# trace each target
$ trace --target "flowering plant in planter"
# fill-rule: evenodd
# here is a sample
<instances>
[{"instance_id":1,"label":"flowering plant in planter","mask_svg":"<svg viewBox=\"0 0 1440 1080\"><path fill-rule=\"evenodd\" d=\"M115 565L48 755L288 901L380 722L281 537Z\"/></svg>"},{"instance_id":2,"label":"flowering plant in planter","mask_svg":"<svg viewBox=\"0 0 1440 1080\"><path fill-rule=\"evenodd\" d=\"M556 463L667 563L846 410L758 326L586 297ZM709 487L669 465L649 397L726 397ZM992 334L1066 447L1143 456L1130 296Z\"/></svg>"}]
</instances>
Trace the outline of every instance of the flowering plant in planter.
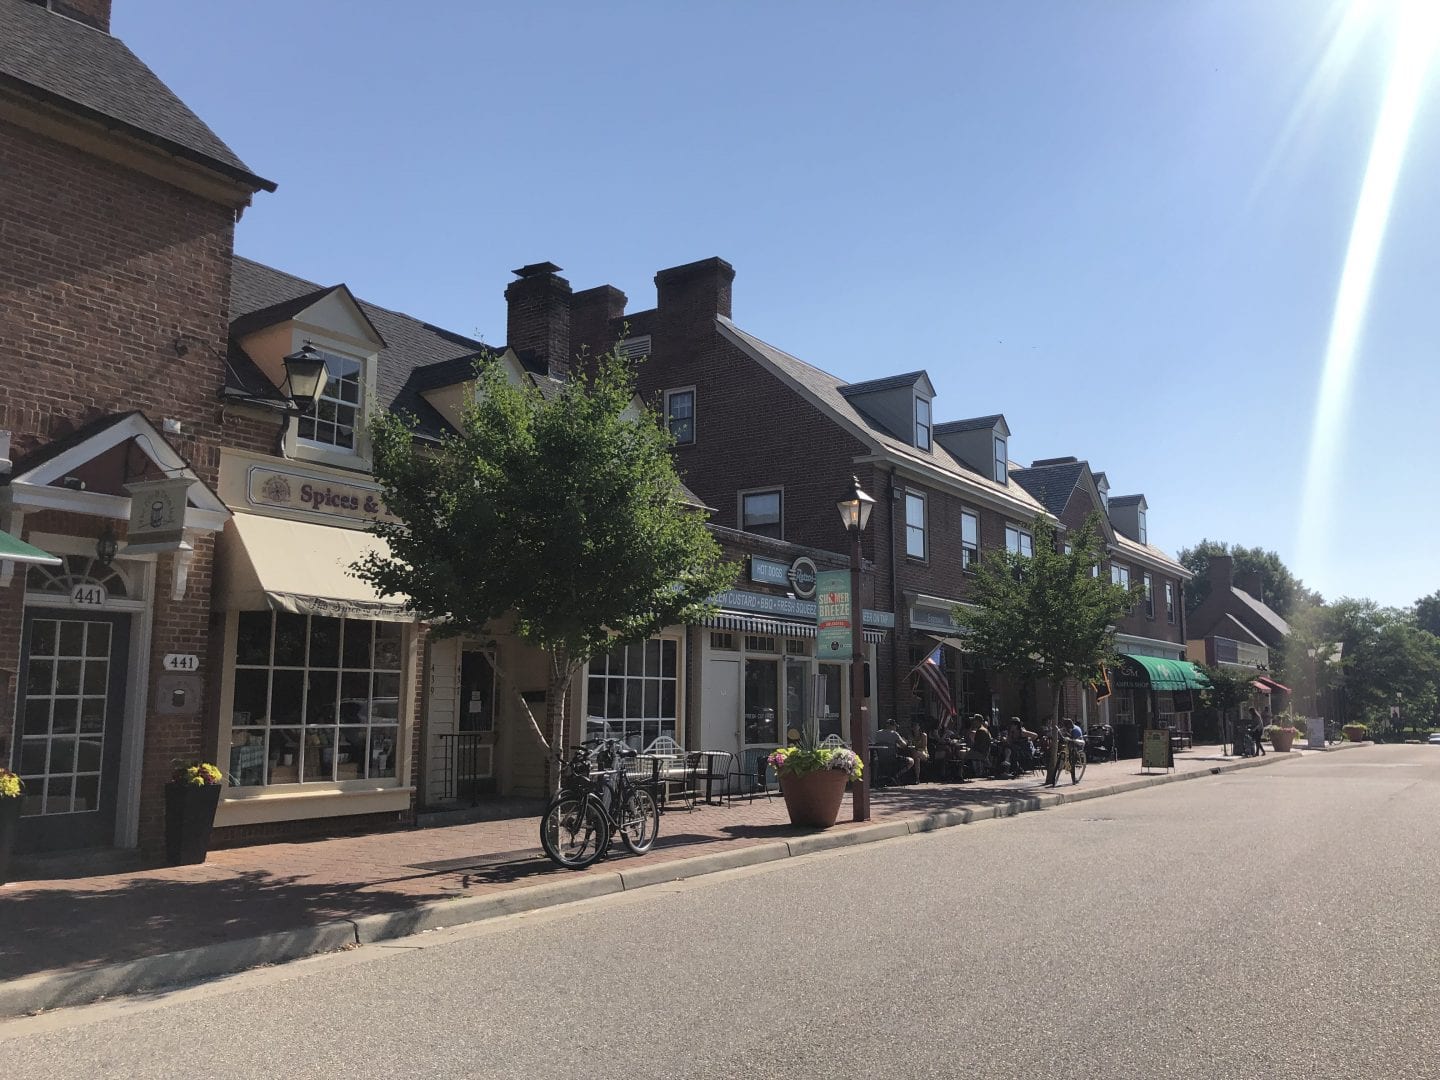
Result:
<instances>
[{"instance_id":1,"label":"flowering plant in planter","mask_svg":"<svg viewBox=\"0 0 1440 1080\"><path fill-rule=\"evenodd\" d=\"M779 777L803 776L822 771L835 771L844 773L848 779L857 780L862 776L863 766L858 756L853 751L843 747L834 748L820 747L787 746L779 748L769 755L768 761Z\"/></svg>"},{"instance_id":2,"label":"flowering plant in planter","mask_svg":"<svg viewBox=\"0 0 1440 1080\"><path fill-rule=\"evenodd\" d=\"M18 799L23 793L24 785L18 776L7 769L0 767L0 799Z\"/></svg>"},{"instance_id":3,"label":"flowering plant in planter","mask_svg":"<svg viewBox=\"0 0 1440 1080\"><path fill-rule=\"evenodd\" d=\"M171 782L180 785L198 787L221 785L223 777L218 767L209 763L196 762L188 764L177 763L172 774Z\"/></svg>"}]
</instances>

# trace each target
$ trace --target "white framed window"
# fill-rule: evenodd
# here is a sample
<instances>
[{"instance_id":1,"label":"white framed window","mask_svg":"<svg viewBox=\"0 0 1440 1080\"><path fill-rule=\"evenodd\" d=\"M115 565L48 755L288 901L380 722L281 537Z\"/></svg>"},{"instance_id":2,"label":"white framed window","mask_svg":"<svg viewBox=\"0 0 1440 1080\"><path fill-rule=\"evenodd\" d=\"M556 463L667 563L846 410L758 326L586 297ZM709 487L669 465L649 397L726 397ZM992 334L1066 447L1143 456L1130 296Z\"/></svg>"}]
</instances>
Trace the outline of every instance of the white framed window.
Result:
<instances>
[{"instance_id":1,"label":"white framed window","mask_svg":"<svg viewBox=\"0 0 1440 1080\"><path fill-rule=\"evenodd\" d=\"M783 489L764 489L740 493L740 528L744 531L779 539L783 538Z\"/></svg>"},{"instance_id":2,"label":"white framed window","mask_svg":"<svg viewBox=\"0 0 1440 1080\"><path fill-rule=\"evenodd\" d=\"M914 426L915 438L915 444L918 448L928 451L932 448L931 404L928 399L919 396L915 397L915 422Z\"/></svg>"},{"instance_id":3,"label":"white framed window","mask_svg":"<svg viewBox=\"0 0 1440 1080\"><path fill-rule=\"evenodd\" d=\"M1141 544L1148 544L1148 534L1146 516L1146 510L1142 508L1138 510L1138 539Z\"/></svg>"},{"instance_id":4,"label":"white framed window","mask_svg":"<svg viewBox=\"0 0 1440 1080\"><path fill-rule=\"evenodd\" d=\"M297 436L302 444L353 453L357 450L359 432L363 423L364 375L361 361L329 350L316 348L326 363L327 380L321 397L314 407L297 418Z\"/></svg>"},{"instance_id":5,"label":"white framed window","mask_svg":"<svg viewBox=\"0 0 1440 1080\"><path fill-rule=\"evenodd\" d=\"M905 503L906 539L906 552L908 557L919 559L926 559L926 499L923 494L907 491Z\"/></svg>"},{"instance_id":6,"label":"white framed window","mask_svg":"<svg viewBox=\"0 0 1440 1080\"><path fill-rule=\"evenodd\" d=\"M634 749L643 749L661 735L676 737L678 712L678 642L671 638L653 638L647 641L617 646L591 661L588 668L586 738L618 738Z\"/></svg>"},{"instance_id":7,"label":"white framed window","mask_svg":"<svg viewBox=\"0 0 1440 1080\"><path fill-rule=\"evenodd\" d=\"M979 555L979 521L978 514L972 510L961 509L962 570L970 569L977 562Z\"/></svg>"},{"instance_id":8,"label":"white framed window","mask_svg":"<svg viewBox=\"0 0 1440 1080\"><path fill-rule=\"evenodd\" d=\"M1167 622L1175 624L1175 603L1174 584L1169 581L1165 581L1165 602Z\"/></svg>"},{"instance_id":9,"label":"white framed window","mask_svg":"<svg viewBox=\"0 0 1440 1080\"><path fill-rule=\"evenodd\" d=\"M1128 567L1115 563L1111 563L1111 575L1112 583L1128 589L1130 584L1130 572Z\"/></svg>"},{"instance_id":10,"label":"white framed window","mask_svg":"<svg viewBox=\"0 0 1440 1080\"><path fill-rule=\"evenodd\" d=\"M997 483L1006 484L1008 479L1008 464L1007 439L997 435L993 439L994 449L994 478Z\"/></svg>"},{"instance_id":11,"label":"white framed window","mask_svg":"<svg viewBox=\"0 0 1440 1080\"><path fill-rule=\"evenodd\" d=\"M261 611L239 612L230 725L229 784L241 787L384 779L394 783L400 754L401 670L405 659L403 623Z\"/></svg>"},{"instance_id":12,"label":"white framed window","mask_svg":"<svg viewBox=\"0 0 1440 1080\"><path fill-rule=\"evenodd\" d=\"M695 411L695 391L693 387L665 391L665 414L666 424L674 439L676 445L694 445L696 436Z\"/></svg>"},{"instance_id":13,"label":"white framed window","mask_svg":"<svg viewBox=\"0 0 1440 1080\"><path fill-rule=\"evenodd\" d=\"M1033 556L1033 538L1029 532L1017 526L1007 524L1005 531L1006 548L1009 552L1022 555L1027 558Z\"/></svg>"},{"instance_id":14,"label":"white framed window","mask_svg":"<svg viewBox=\"0 0 1440 1080\"><path fill-rule=\"evenodd\" d=\"M1142 580L1146 617L1153 620L1155 615L1153 592L1153 582L1152 575L1147 572L1143 574Z\"/></svg>"}]
</instances>

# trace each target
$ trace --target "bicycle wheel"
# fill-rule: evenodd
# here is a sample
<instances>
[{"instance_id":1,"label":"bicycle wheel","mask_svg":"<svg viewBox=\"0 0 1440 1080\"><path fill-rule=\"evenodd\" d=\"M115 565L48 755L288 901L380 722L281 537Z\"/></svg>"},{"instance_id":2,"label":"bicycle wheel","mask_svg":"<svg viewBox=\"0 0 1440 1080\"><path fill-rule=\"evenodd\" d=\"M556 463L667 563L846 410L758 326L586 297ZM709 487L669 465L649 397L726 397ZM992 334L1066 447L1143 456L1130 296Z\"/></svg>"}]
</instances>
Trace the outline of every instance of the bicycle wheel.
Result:
<instances>
[{"instance_id":1,"label":"bicycle wheel","mask_svg":"<svg viewBox=\"0 0 1440 1080\"><path fill-rule=\"evenodd\" d=\"M637 787L628 790L620 812L620 840L627 850L634 854L643 854L652 847L658 834L659 822L659 808L649 789Z\"/></svg>"},{"instance_id":2,"label":"bicycle wheel","mask_svg":"<svg viewBox=\"0 0 1440 1080\"><path fill-rule=\"evenodd\" d=\"M1071 759L1071 768L1072 784L1078 784L1083 777L1086 766L1086 758L1084 752L1078 749L1072 752Z\"/></svg>"},{"instance_id":3,"label":"bicycle wheel","mask_svg":"<svg viewBox=\"0 0 1440 1080\"><path fill-rule=\"evenodd\" d=\"M607 838L603 812L587 798L563 792L552 800L541 819L540 832L542 847L549 858L560 866L572 869L580 869L590 865L602 855Z\"/></svg>"}]
</instances>

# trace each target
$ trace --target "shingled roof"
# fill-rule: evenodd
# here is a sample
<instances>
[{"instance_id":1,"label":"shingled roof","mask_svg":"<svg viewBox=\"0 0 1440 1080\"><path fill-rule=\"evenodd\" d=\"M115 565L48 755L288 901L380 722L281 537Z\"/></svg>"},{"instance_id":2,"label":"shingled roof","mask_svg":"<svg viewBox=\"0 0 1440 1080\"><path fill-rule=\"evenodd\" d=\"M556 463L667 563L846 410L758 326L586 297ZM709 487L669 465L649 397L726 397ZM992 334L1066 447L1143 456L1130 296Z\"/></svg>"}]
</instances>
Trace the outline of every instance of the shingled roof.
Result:
<instances>
[{"instance_id":1,"label":"shingled roof","mask_svg":"<svg viewBox=\"0 0 1440 1080\"><path fill-rule=\"evenodd\" d=\"M1065 462L1010 470L1010 477L1039 500L1049 512L1057 516L1063 512L1081 477L1086 466L1073 458Z\"/></svg>"},{"instance_id":2,"label":"shingled roof","mask_svg":"<svg viewBox=\"0 0 1440 1080\"><path fill-rule=\"evenodd\" d=\"M119 39L70 18L62 17L29 0L0 0L0 89L8 89L135 137L248 184L252 189L275 190L276 184L257 175Z\"/></svg>"}]
</instances>

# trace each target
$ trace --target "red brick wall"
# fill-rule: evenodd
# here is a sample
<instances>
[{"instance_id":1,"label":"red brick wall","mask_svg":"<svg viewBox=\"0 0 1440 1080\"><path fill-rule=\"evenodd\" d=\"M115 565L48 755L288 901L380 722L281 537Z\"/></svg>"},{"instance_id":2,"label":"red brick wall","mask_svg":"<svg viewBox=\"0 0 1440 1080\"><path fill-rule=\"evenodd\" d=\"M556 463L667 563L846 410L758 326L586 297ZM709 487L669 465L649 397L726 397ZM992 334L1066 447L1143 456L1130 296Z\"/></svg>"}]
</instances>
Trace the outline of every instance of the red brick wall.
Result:
<instances>
[{"instance_id":1,"label":"red brick wall","mask_svg":"<svg viewBox=\"0 0 1440 1080\"><path fill-rule=\"evenodd\" d=\"M222 380L234 219L232 210L16 127L0 122L0 427L12 431L15 460L103 414L140 409L159 427L164 417L181 421L182 435L167 437L208 484L216 481L221 425L216 394ZM172 555L161 555L155 588L151 688L165 652L196 653L202 660L207 698L218 681L208 649L212 538L197 542L185 600L170 600ZM204 751L201 719L158 718L152 711L146 723L140 819L142 846L152 850L159 844L163 812L161 790L172 758L197 756ZM23 572L17 570L15 583L0 602L0 672L18 670ZM94 538L105 523L96 517L38 514L26 517L25 528ZM8 753L13 737L14 687L0 719L0 740ZM174 343L181 334L191 338L186 356L177 356Z\"/></svg>"}]
</instances>

